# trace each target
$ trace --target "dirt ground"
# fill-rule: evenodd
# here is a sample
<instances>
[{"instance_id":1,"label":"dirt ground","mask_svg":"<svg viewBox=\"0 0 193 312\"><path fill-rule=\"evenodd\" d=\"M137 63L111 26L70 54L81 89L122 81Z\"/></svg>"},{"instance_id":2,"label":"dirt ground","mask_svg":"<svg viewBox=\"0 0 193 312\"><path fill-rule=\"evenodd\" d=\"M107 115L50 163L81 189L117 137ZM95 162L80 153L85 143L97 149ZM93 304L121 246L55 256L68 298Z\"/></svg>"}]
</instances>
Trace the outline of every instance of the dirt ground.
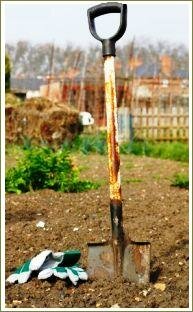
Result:
<instances>
[{"instance_id":1,"label":"dirt ground","mask_svg":"<svg viewBox=\"0 0 193 312\"><path fill-rule=\"evenodd\" d=\"M175 173L189 170L186 164L172 161L141 157L121 155L121 169L123 200L123 212L125 233L130 233L131 240L138 241L149 241L151 245L151 275L149 284L138 286L121 278L116 278L110 281L102 280L97 280L80 283L76 287L68 284L63 280L56 279L42 281L33 276L26 284L6 285L6 307L31 308L106 308L114 307L127 308L185 308L189 306L188 294L189 279L188 264L189 258L188 241L188 190L171 186L171 178ZM107 156L91 155L87 156L75 155L74 162L81 166L81 177L101 181L102 186L97 190L74 194L67 194L46 190L17 195L13 194L6 195L6 278L16 268L25 261L45 249L51 249L55 251L61 251L69 249L80 249L82 255L80 261L83 268L87 269L87 243L92 241L99 242L110 237L109 195L108 184ZM37 228L36 223L41 220L45 222L45 228ZM78 231L72 231L76 227Z\"/></svg>"}]
</instances>

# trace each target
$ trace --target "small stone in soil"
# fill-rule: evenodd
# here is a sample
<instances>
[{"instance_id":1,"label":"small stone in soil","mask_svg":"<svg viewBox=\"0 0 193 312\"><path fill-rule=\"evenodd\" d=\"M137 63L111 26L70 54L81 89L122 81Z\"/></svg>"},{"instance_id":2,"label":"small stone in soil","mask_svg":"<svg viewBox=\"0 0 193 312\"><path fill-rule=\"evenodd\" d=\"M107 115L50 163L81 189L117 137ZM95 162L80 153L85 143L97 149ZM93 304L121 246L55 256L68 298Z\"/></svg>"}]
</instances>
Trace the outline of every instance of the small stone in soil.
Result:
<instances>
[{"instance_id":1,"label":"small stone in soil","mask_svg":"<svg viewBox=\"0 0 193 312\"><path fill-rule=\"evenodd\" d=\"M140 302L142 300L138 297L135 297L135 301Z\"/></svg>"},{"instance_id":2,"label":"small stone in soil","mask_svg":"<svg viewBox=\"0 0 193 312\"><path fill-rule=\"evenodd\" d=\"M164 283L157 283L153 286L158 290L164 291L166 288L166 284Z\"/></svg>"},{"instance_id":3,"label":"small stone in soil","mask_svg":"<svg viewBox=\"0 0 193 312\"><path fill-rule=\"evenodd\" d=\"M120 307L117 303L113 305L112 304L111 308L120 308Z\"/></svg>"}]
</instances>

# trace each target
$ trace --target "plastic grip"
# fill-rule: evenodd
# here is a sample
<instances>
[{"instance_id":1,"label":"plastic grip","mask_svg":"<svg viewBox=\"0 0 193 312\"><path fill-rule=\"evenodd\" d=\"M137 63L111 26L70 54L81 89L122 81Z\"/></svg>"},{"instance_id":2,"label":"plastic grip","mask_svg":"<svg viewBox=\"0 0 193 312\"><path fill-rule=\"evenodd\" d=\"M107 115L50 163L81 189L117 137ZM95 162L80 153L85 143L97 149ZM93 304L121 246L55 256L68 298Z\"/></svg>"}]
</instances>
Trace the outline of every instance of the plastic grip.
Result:
<instances>
[{"instance_id":1,"label":"plastic grip","mask_svg":"<svg viewBox=\"0 0 193 312\"><path fill-rule=\"evenodd\" d=\"M122 5L123 4L118 3L111 2L107 3L104 3L97 5L93 7L88 10L90 14L91 18L95 18L102 15L110 13L121 13Z\"/></svg>"},{"instance_id":2,"label":"plastic grip","mask_svg":"<svg viewBox=\"0 0 193 312\"><path fill-rule=\"evenodd\" d=\"M113 2L109 2L107 3L103 3L95 6L88 9L87 13L89 26L90 31L94 38L102 42L103 52L103 56L112 55L110 56L115 56L115 44L123 35L126 29L127 25L127 6L128 5L119 3ZM95 18L102 15L106 14L110 14L108 13L120 13L120 25L117 32L114 35L107 39L104 39L98 36L95 26Z\"/></svg>"}]
</instances>

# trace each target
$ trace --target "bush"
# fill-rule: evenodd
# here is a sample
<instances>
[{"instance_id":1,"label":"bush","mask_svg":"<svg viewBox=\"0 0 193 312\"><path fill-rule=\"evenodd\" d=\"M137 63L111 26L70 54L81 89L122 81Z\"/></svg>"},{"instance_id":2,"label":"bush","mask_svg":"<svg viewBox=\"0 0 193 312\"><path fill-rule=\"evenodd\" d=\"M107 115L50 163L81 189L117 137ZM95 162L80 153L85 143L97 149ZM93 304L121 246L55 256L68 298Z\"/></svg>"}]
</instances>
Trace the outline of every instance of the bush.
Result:
<instances>
[{"instance_id":1,"label":"bush","mask_svg":"<svg viewBox=\"0 0 193 312\"><path fill-rule=\"evenodd\" d=\"M21 106L23 103L23 101L18 97L13 94L14 93L7 92L5 95L5 103L6 107L12 106L16 107L17 106Z\"/></svg>"},{"instance_id":2,"label":"bush","mask_svg":"<svg viewBox=\"0 0 193 312\"><path fill-rule=\"evenodd\" d=\"M84 181L80 181L78 174L78 169L74 167L69 157L69 153L65 149L60 149L55 152L51 148L47 147L31 147L31 148L24 150L24 157L20 161L17 166L18 167L10 168L7 172L5 182L5 187L7 192L19 193L26 192L31 190L46 189L46 188L64 192L79 192L96 188L100 185L86 180Z\"/></svg>"},{"instance_id":3,"label":"bush","mask_svg":"<svg viewBox=\"0 0 193 312\"><path fill-rule=\"evenodd\" d=\"M189 187L189 179L188 175L181 173L177 173L174 177L172 181L172 184L170 185L175 186L182 188L184 188L188 189Z\"/></svg>"}]
</instances>

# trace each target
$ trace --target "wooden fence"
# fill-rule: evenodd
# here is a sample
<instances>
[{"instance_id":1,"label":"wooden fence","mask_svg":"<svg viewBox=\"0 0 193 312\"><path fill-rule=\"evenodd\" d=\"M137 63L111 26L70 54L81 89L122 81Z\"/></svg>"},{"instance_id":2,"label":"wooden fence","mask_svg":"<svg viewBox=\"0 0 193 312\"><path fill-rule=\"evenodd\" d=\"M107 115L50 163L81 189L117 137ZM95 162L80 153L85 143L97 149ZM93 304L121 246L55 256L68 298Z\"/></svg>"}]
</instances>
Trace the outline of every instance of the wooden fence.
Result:
<instances>
[{"instance_id":1,"label":"wooden fence","mask_svg":"<svg viewBox=\"0 0 193 312\"><path fill-rule=\"evenodd\" d=\"M189 132L188 119L188 108L189 104L188 91L188 84L181 79L176 79L164 80L160 78L136 79L132 81L119 78L117 80L116 94L118 106L119 132L119 137L120 141L126 141L134 139L162 141L182 140L187 141ZM63 82L52 82L49 87L49 92L47 85L40 87L41 96L45 96L49 93L49 97L74 106L79 111L87 111L93 115L96 127L106 127L106 116L104 86L103 77L99 80L91 79L87 79L80 81L70 79Z\"/></svg>"},{"instance_id":2,"label":"wooden fence","mask_svg":"<svg viewBox=\"0 0 193 312\"><path fill-rule=\"evenodd\" d=\"M169 106L164 107L141 107L133 108L132 111L128 108L124 108L120 107L118 110L119 134L119 141L125 141L135 139L147 140L163 141L182 140L187 141L189 136L189 127L188 123L189 121L188 108L184 106Z\"/></svg>"}]
</instances>

